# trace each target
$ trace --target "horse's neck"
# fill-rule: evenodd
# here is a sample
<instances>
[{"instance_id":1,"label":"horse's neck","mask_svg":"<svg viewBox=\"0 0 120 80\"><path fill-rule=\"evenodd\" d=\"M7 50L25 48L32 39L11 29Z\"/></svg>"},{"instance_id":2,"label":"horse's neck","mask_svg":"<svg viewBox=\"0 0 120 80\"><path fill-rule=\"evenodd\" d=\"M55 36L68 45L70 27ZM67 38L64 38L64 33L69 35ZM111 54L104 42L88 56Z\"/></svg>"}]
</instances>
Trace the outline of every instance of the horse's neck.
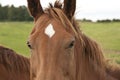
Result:
<instances>
[{"instance_id":1,"label":"horse's neck","mask_svg":"<svg viewBox=\"0 0 120 80\"><path fill-rule=\"evenodd\" d=\"M90 66L88 65L81 64L79 70L78 69L77 79L75 80L118 80L114 78L108 74L106 72L104 69L98 68L96 70ZM87 66L89 67L86 67Z\"/></svg>"}]
</instances>

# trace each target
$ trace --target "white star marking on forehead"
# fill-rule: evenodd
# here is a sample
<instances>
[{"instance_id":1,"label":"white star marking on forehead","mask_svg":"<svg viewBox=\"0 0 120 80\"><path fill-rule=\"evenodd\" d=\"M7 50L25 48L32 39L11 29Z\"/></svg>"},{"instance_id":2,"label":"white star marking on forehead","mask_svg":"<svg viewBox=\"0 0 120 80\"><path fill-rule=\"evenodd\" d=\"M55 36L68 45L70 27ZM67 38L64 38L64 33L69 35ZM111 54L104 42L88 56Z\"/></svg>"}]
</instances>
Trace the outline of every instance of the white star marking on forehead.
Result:
<instances>
[{"instance_id":1,"label":"white star marking on forehead","mask_svg":"<svg viewBox=\"0 0 120 80\"><path fill-rule=\"evenodd\" d=\"M52 24L50 24L46 27L45 32L45 34L49 36L51 38L55 33L55 31Z\"/></svg>"}]
</instances>

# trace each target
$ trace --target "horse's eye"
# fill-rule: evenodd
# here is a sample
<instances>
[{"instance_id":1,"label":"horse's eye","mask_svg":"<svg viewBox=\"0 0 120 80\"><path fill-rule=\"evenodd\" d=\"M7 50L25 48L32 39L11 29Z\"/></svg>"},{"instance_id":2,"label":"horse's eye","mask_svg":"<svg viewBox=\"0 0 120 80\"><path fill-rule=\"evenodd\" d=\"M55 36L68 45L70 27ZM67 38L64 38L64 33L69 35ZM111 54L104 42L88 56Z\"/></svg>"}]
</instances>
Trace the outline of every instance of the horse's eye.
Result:
<instances>
[{"instance_id":1,"label":"horse's eye","mask_svg":"<svg viewBox=\"0 0 120 80\"><path fill-rule=\"evenodd\" d=\"M29 41L27 41L27 45L31 50L32 48L32 47Z\"/></svg>"},{"instance_id":2,"label":"horse's eye","mask_svg":"<svg viewBox=\"0 0 120 80\"><path fill-rule=\"evenodd\" d=\"M74 40L69 44L68 48L72 48L74 45L75 41Z\"/></svg>"},{"instance_id":3,"label":"horse's eye","mask_svg":"<svg viewBox=\"0 0 120 80\"><path fill-rule=\"evenodd\" d=\"M75 39L73 39L69 41L68 42L66 46L66 49L70 49L74 47L75 41Z\"/></svg>"}]
</instances>

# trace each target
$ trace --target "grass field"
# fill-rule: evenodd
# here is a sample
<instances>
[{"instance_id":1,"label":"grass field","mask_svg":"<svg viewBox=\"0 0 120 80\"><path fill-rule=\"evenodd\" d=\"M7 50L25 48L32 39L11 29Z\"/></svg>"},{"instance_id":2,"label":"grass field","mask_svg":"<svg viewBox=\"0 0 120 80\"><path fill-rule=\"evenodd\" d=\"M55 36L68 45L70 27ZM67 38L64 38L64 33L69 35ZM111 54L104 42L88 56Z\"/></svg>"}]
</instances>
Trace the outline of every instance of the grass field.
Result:
<instances>
[{"instance_id":1,"label":"grass field","mask_svg":"<svg viewBox=\"0 0 120 80\"><path fill-rule=\"evenodd\" d=\"M31 22L0 22L0 44L10 48L16 51L16 52L21 54L25 56L29 56L30 54L28 47L26 45L27 39L30 32L33 26L33 23Z\"/></svg>"},{"instance_id":2,"label":"grass field","mask_svg":"<svg viewBox=\"0 0 120 80\"><path fill-rule=\"evenodd\" d=\"M81 22L80 24L81 28L84 33L98 42L102 47L104 51L106 57L109 58L113 59L114 60L118 63L120 64L120 24L119 22L109 23L95 23L85 22ZM0 44L13 49L14 50L18 53L19 53L25 56L29 56L30 54L29 50L26 45L26 43L29 33L30 33L33 26L33 23L31 22L0 22Z\"/></svg>"},{"instance_id":3,"label":"grass field","mask_svg":"<svg viewBox=\"0 0 120 80\"><path fill-rule=\"evenodd\" d=\"M120 22L116 22L112 23L114 22L108 23L95 23L85 22L81 22L80 24L81 28L85 34L86 34L90 37L98 42L101 46L105 54L104 54L106 57L111 59L116 62L120 64Z\"/></svg>"}]
</instances>

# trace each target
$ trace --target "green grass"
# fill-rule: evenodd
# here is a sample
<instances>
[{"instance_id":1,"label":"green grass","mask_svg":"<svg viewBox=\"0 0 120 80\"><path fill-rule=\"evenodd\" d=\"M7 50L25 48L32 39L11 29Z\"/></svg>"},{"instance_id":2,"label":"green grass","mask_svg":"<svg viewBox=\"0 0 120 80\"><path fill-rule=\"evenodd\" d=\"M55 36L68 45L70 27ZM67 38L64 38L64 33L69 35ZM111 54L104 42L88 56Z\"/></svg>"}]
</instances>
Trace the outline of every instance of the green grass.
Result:
<instances>
[{"instance_id":1,"label":"green grass","mask_svg":"<svg viewBox=\"0 0 120 80\"><path fill-rule=\"evenodd\" d=\"M117 62L116 63L120 64L120 54L114 54L116 53L112 54L114 53L108 53L110 54L106 54L104 55L108 58L107 59L113 62Z\"/></svg>"},{"instance_id":2,"label":"green grass","mask_svg":"<svg viewBox=\"0 0 120 80\"><path fill-rule=\"evenodd\" d=\"M100 43L102 44L100 45L102 45L104 49L107 49L110 50L108 49L113 50L120 50L120 23L83 23L81 24L82 28L82 29L85 33L86 34L94 39Z\"/></svg>"},{"instance_id":3,"label":"green grass","mask_svg":"<svg viewBox=\"0 0 120 80\"><path fill-rule=\"evenodd\" d=\"M104 52L106 57L108 58L112 58L114 60L118 63L120 64L120 24L119 22L109 23L95 23L85 22L81 22L80 25L83 32L90 37L95 40L101 45L105 52ZM0 22L0 44L10 48L16 51L16 52L21 54L25 56L29 56L30 54L29 49L27 47L26 42L30 32L31 32L33 25L33 23L31 22Z\"/></svg>"},{"instance_id":4,"label":"green grass","mask_svg":"<svg viewBox=\"0 0 120 80\"><path fill-rule=\"evenodd\" d=\"M120 64L120 22L116 22L112 23L114 22L108 23L94 23L86 22L82 22L81 24L80 22L81 28L86 35L87 35L98 42L104 50L105 55L107 58L111 58L116 61L116 62Z\"/></svg>"},{"instance_id":5,"label":"green grass","mask_svg":"<svg viewBox=\"0 0 120 80\"><path fill-rule=\"evenodd\" d=\"M16 51L16 52L21 54L25 56L29 56L29 52L30 53L26 45L26 42L29 34L33 26L33 23L29 22L0 22L0 45L3 45L12 49Z\"/></svg>"}]
</instances>

